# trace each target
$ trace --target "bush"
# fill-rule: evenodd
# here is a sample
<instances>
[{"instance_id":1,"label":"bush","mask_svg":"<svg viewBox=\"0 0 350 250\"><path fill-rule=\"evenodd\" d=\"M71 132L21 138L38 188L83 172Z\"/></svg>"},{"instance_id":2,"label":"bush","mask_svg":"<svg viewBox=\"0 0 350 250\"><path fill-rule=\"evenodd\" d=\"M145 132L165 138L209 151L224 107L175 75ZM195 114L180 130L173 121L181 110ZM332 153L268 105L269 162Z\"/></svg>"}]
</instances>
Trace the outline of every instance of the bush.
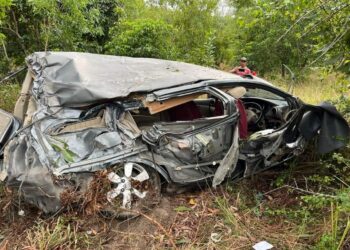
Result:
<instances>
[{"instance_id":1,"label":"bush","mask_svg":"<svg viewBox=\"0 0 350 250\"><path fill-rule=\"evenodd\" d=\"M174 57L175 51L171 40L174 29L171 25L168 25L161 21L156 21L148 19L138 19L140 20L126 21L112 28L111 35L111 41L107 43L106 49L107 53L124 56L139 57L146 57L170 59Z\"/></svg>"},{"instance_id":2,"label":"bush","mask_svg":"<svg viewBox=\"0 0 350 250\"><path fill-rule=\"evenodd\" d=\"M350 123L350 99L349 90L350 92L349 76L341 75L343 76L339 78L336 83L337 84L337 88L339 95L338 99L337 99L333 102L341 114L342 113L346 120Z\"/></svg>"}]
</instances>

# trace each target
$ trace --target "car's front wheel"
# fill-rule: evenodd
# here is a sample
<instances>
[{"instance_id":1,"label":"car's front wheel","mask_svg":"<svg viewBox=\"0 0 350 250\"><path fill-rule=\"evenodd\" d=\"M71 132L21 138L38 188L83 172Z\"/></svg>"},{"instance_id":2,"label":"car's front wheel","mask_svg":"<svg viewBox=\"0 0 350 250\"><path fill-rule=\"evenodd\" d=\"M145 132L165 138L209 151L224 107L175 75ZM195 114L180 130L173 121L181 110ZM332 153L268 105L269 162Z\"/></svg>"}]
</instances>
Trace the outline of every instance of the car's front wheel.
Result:
<instances>
[{"instance_id":1,"label":"car's front wheel","mask_svg":"<svg viewBox=\"0 0 350 250\"><path fill-rule=\"evenodd\" d=\"M160 193L161 187L159 174L152 168L128 161L127 163L113 167L111 172L108 173L108 179L110 182L110 189L106 195L109 203L108 208L109 213L119 218L128 218L140 215L142 213L146 212L159 202L160 198Z\"/></svg>"}]
</instances>

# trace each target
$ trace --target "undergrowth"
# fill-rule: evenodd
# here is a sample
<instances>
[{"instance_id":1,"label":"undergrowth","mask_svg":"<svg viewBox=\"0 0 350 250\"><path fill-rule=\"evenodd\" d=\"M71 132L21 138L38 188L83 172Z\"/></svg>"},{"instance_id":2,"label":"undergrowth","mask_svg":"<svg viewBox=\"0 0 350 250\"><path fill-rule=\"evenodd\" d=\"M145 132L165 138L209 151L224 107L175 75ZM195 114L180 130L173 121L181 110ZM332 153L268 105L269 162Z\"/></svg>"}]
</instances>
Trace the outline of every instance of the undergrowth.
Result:
<instances>
[{"instance_id":1,"label":"undergrowth","mask_svg":"<svg viewBox=\"0 0 350 250\"><path fill-rule=\"evenodd\" d=\"M23 244L26 248L33 249L43 250L50 249L87 249L92 243L88 236L86 232L79 232L78 224L68 223L66 222L64 217L58 217L55 221L51 223L46 221L39 220L36 225L29 229L25 231L25 239Z\"/></svg>"},{"instance_id":2,"label":"undergrowth","mask_svg":"<svg viewBox=\"0 0 350 250\"><path fill-rule=\"evenodd\" d=\"M16 100L18 99L20 93L21 85L19 84L2 84L4 85L0 85L0 97L1 95L0 102L0 108L8 112L13 112Z\"/></svg>"}]
</instances>

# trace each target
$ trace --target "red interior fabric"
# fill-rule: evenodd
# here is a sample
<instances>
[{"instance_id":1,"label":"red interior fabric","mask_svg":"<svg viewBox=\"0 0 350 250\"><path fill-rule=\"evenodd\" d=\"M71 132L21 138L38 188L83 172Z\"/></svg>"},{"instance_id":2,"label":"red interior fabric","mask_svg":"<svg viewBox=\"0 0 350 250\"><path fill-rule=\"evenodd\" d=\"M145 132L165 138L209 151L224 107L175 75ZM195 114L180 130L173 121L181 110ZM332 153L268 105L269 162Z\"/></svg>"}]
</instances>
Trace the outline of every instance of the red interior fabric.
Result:
<instances>
[{"instance_id":1,"label":"red interior fabric","mask_svg":"<svg viewBox=\"0 0 350 250\"><path fill-rule=\"evenodd\" d=\"M169 116L171 121L188 121L196 119L202 118L202 117L201 113L197 105L192 101L185 103L174 107L170 109L169 110Z\"/></svg>"},{"instance_id":2,"label":"red interior fabric","mask_svg":"<svg viewBox=\"0 0 350 250\"><path fill-rule=\"evenodd\" d=\"M214 116L220 116L224 114L224 110L222 102L220 100L216 99L214 107Z\"/></svg>"},{"instance_id":3,"label":"red interior fabric","mask_svg":"<svg viewBox=\"0 0 350 250\"><path fill-rule=\"evenodd\" d=\"M236 102L237 108L238 108L240 113L239 128L239 134L241 139L246 139L248 136L248 130L247 115L243 102L239 99L237 99Z\"/></svg>"},{"instance_id":4,"label":"red interior fabric","mask_svg":"<svg viewBox=\"0 0 350 250\"><path fill-rule=\"evenodd\" d=\"M239 135L241 139L246 139L248 136L248 131L247 116L245 108L243 102L239 99L236 100L236 105L240 113L239 128ZM215 105L214 116L218 116L223 115L224 111L223 105L222 102L217 99L215 103Z\"/></svg>"}]
</instances>

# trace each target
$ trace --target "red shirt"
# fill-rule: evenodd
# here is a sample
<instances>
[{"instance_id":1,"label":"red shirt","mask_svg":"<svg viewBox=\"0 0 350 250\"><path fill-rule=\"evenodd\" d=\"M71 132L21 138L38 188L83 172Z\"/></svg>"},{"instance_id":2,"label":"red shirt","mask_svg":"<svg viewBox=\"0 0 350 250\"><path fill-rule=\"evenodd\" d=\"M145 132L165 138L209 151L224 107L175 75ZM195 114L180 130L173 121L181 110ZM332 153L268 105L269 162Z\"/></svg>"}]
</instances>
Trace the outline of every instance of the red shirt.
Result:
<instances>
[{"instance_id":1,"label":"red shirt","mask_svg":"<svg viewBox=\"0 0 350 250\"><path fill-rule=\"evenodd\" d=\"M245 67L246 68L239 67L238 69L233 72L234 73L238 75L243 76L248 74L252 74L252 72L249 68Z\"/></svg>"}]
</instances>

